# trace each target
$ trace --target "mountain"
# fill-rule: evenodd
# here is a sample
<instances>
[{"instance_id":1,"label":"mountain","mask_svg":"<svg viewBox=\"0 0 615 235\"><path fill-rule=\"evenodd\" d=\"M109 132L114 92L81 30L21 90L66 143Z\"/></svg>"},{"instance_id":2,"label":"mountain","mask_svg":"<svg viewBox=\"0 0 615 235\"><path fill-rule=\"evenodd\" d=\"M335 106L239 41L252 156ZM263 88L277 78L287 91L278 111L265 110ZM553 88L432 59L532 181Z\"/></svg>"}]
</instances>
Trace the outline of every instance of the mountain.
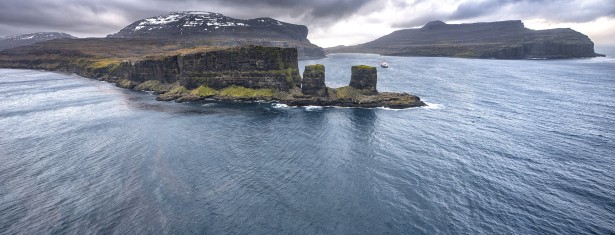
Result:
<instances>
[{"instance_id":1,"label":"mountain","mask_svg":"<svg viewBox=\"0 0 615 235\"><path fill-rule=\"evenodd\" d=\"M558 29L534 30L526 28L520 20L508 21L462 24L447 24L441 21L431 21L421 28L399 30L370 42L354 46L340 46L326 49L326 53L374 53L383 55L404 56L433 56L479 58L516 59L541 58L573 58L602 56L594 52L594 45L589 37L571 29Z\"/></svg>"},{"instance_id":2,"label":"mountain","mask_svg":"<svg viewBox=\"0 0 615 235\"><path fill-rule=\"evenodd\" d=\"M3 37L0 37L0 50L18 47L21 46L33 44L38 42L56 39L61 39L65 38L72 39L77 38L73 36L65 33L55 32L37 32L39 33L26 34Z\"/></svg>"},{"instance_id":3,"label":"mountain","mask_svg":"<svg viewBox=\"0 0 615 235\"><path fill-rule=\"evenodd\" d=\"M110 38L141 38L175 40L218 46L254 45L298 48L299 58L319 58L324 57L323 49L313 44L307 39L308 31L307 26L286 23L271 18L239 19L228 17L218 13L206 12L186 11L188 12L175 12L165 15L143 19L130 24L116 33L106 36Z\"/></svg>"}]
</instances>

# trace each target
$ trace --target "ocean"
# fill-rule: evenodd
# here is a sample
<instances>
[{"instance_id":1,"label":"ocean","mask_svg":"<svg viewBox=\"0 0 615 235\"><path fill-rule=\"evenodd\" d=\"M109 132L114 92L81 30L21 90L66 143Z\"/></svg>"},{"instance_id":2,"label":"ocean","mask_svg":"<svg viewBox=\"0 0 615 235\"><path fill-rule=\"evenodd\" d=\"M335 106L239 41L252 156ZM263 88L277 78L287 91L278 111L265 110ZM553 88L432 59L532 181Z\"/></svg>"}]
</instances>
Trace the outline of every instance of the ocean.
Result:
<instances>
[{"instance_id":1,"label":"ocean","mask_svg":"<svg viewBox=\"0 0 615 235\"><path fill-rule=\"evenodd\" d=\"M333 87L346 86L350 79L350 66L360 64L377 65L384 59L391 65L388 69L378 68L378 91L412 92L429 106L402 110L323 107L290 107L276 103L158 102L153 94L125 90L108 83L67 74L29 70L0 69L0 234L443 234L615 234L615 58L556 60L488 60L452 58L392 57L364 54L337 54L318 60L301 61L300 65L320 63L326 66L327 85Z\"/></svg>"}]
</instances>

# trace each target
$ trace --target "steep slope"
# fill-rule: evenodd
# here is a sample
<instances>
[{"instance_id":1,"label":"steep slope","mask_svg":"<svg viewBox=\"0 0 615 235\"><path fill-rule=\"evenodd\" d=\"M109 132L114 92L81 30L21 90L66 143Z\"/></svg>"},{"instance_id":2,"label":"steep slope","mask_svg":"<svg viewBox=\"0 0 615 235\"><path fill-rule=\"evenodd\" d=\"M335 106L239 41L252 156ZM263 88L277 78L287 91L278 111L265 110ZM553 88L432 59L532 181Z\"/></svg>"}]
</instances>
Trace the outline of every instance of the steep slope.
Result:
<instances>
[{"instance_id":1,"label":"steep slope","mask_svg":"<svg viewBox=\"0 0 615 235\"><path fill-rule=\"evenodd\" d=\"M8 49L32 44L39 42L50 40L67 38L72 39L77 38L73 36L65 33L55 32L37 32L39 33L26 34L9 36L5 37L0 37L0 50Z\"/></svg>"},{"instance_id":2,"label":"steep slope","mask_svg":"<svg viewBox=\"0 0 615 235\"><path fill-rule=\"evenodd\" d=\"M599 55L594 52L594 44L587 36L570 29L531 30L525 27L521 21L508 21L465 24L447 24L441 21L431 21L421 28L399 30L370 42L356 46L328 48L326 53L375 53L385 55L412 56L439 56L481 58L513 59L536 58L563 58L594 57Z\"/></svg>"},{"instance_id":3,"label":"steep slope","mask_svg":"<svg viewBox=\"0 0 615 235\"><path fill-rule=\"evenodd\" d=\"M130 24L118 32L107 36L109 38L150 38L170 40L177 40L195 42L212 46L219 46L254 45L284 47L294 47L298 49L300 58L317 58L324 57L324 51L319 47L313 44L307 39L308 31L307 26L286 23L269 18L246 19L236 19L217 13L188 11L190 12L175 12L165 15L143 19Z\"/></svg>"}]
</instances>

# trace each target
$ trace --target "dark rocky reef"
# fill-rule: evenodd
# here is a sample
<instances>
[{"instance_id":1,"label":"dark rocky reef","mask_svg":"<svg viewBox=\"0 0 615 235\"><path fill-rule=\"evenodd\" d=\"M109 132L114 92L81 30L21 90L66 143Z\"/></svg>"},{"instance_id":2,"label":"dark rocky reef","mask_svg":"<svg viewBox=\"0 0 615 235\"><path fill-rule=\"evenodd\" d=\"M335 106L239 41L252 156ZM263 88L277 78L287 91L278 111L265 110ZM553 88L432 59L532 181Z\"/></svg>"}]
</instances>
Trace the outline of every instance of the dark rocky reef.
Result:
<instances>
[{"instance_id":1,"label":"dark rocky reef","mask_svg":"<svg viewBox=\"0 0 615 235\"><path fill-rule=\"evenodd\" d=\"M269 18L243 19L235 19L218 13L186 11L188 12L175 12L165 15L143 19L130 24L116 33L106 36L110 38L124 38L157 39L180 41L184 43L198 43L209 46L229 46L256 45L274 47L297 48L300 59L320 58L325 57L323 49L311 43L307 38L308 30L306 26L287 23Z\"/></svg>"},{"instance_id":2,"label":"dark rocky reef","mask_svg":"<svg viewBox=\"0 0 615 235\"><path fill-rule=\"evenodd\" d=\"M370 42L354 46L327 48L325 53L374 53L383 55L404 56L435 56L475 58L518 59L541 58L553 59L603 56L594 52L594 44L587 36L570 29L531 30L525 27L521 21L510 21L464 24L447 24L441 21L431 21L421 28L399 30Z\"/></svg>"},{"instance_id":3,"label":"dark rocky reef","mask_svg":"<svg viewBox=\"0 0 615 235\"><path fill-rule=\"evenodd\" d=\"M0 37L0 51L6 49L14 48L22 46L29 45L39 42L57 39L75 39L76 37L65 33L55 32L37 32L39 33L24 34L20 35L16 35L4 37Z\"/></svg>"}]
</instances>

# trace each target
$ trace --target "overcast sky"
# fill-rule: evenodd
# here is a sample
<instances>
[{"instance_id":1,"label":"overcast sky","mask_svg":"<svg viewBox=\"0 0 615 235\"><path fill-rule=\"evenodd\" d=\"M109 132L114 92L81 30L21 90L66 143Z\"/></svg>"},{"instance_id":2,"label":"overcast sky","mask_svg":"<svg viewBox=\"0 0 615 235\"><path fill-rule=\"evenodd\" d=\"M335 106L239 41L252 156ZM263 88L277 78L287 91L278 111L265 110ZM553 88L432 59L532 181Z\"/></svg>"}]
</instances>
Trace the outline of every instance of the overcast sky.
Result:
<instances>
[{"instance_id":1,"label":"overcast sky","mask_svg":"<svg viewBox=\"0 0 615 235\"><path fill-rule=\"evenodd\" d=\"M437 1L415 0L226 0L0 0L0 36L47 31L65 32L80 37L102 37L118 31L125 26L139 19L166 14L172 11L207 11L220 13L235 18L271 17L286 22L307 25L310 31L309 38L313 43L323 47L342 45L351 45L370 41L398 29L415 27L419 27L432 20L440 20L450 23L465 23L520 19L524 21L526 27L534 29L557 28L572 28L589 36L598 45L615 45L615 0L445 0Z\"/></svg>"}]
</instances>

